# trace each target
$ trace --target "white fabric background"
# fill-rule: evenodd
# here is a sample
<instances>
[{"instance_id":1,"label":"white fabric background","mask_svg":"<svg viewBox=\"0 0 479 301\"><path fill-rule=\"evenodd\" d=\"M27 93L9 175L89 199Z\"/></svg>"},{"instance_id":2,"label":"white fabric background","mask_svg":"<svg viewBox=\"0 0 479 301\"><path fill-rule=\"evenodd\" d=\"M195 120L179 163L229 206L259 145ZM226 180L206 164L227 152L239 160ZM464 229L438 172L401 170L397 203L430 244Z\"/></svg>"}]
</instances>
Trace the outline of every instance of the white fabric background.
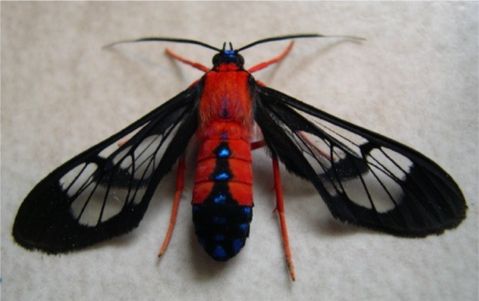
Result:
<instances>
[{"instance_id":1,"label":"white fabric background","mask_svg":"<svg viewBox=\"0 0 479 301\"><path fill-rule=\"evenodd\" d=\"M3 3L1 9L2 110L1 115L2 283L3 300L392 300L477 300L478 268L478 162L478 3L117 3ZM424 239L403 239L340 224L334 221L312 185L283 172L287 216L298 280L291 284L286 271L276 217L271 213L274 207L270 161L262 151L255 151L255 208L250 237L241 254L225 264L213 262L196 242L191 221L191 171L183 197L176 229L169 250L159 263L155 255L166 230L174 184L171 176L165 179L138 229L128 235L83 251L61 256L50 256L22 249L11 240L11 226L20 203L34 185L62 162L127 125L180 91L202 74L198 71L172 62L163 55L164 44L140 44L119 46L115 51L102 51L101 46L117 40L154 35L193 38L220 46L225 40L240 46L257 39L276 35L303 32L356 35L367 38L367 42L358 44L331 39L299 40L290 56L279 66L260 72L255 76L273 87L331 113L405 143L431 157L453 176L462 188L469 205L468 217L457 229ZM286 43L274 43L244 51L244 57L249 65L276 55ZM168 44L177 52L208 65L213 52L195 46Z\"/></svg>"}]
</instances>

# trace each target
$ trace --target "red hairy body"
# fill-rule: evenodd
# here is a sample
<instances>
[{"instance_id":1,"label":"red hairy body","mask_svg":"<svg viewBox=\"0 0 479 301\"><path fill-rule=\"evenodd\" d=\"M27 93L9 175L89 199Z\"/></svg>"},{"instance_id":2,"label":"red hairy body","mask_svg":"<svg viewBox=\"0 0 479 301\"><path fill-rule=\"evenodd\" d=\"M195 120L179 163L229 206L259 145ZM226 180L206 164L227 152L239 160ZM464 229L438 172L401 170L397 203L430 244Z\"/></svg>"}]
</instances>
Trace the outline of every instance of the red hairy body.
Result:
<instances>
[{"instance_id":1,"label":"red hairy body","mask_svg":"<svg viewBox=\"0 0 479 301\"><path fill-rule=\"evenodd\" d=\"M217 163L217 156L214 151L222 143L227 143L232 153L228 158L228 163L231 173L231 177L227 183L229 192L238 205L252 206L252 174L251 151L251 131L253 123L252 108L252 102L248 82L251 76L247 71L239 69L235 64L226 64L212 70L205 75L204 86L199 105L199 129L197 133L200 147L198 153L192 204L202 204L210 194L215 182L211 177Z\"/></svg>"},{"instance_id":2,"label":"red hairy body","mask_svg":"<svg viewBox=\"0 0 479 301\"><path fill-rule=\"evenodd\" d=\"M291 50L293 41L279 55L244 70L244 59L239 52L259 44L296 38L331 37L318 34L297 34L262 39L235 49L230 41L228 50L225 42L222 49L191 39L151 37L113 43L106 47L111 47L119 43L157 41L196 44L216 51L210 68L166 50L170 57L204 72L203 77L188 88L121 131L74 157L53 171L36 185L24 200L15 219L12 233L16 241L26 249L35 249L54 254L77 250L128 232L138 226L160 181L177 161L176 188L167 232L158 256L165 252L172 235L185 182L185 152L192 137L196 134L199 147L192 201L192 217L198 242L215 261L226 261L238 254L244 246L249 235L253 212L252 183L252 150L265 146L269 149L272 161L276 206L286 262L291 279L296 279L286 222L279 161L283 162L286 169L314 185L334 217L342 221L400 236L423 237L456 227L465 217L467 206L461 190L451 177L434 162L416 151L391 139L340 119L256 81L251 74L281 61ZM264 139L251 143L254 123ZM333 36L356 41L363 39L349 36Z\"/></svg>"}]
</instances>

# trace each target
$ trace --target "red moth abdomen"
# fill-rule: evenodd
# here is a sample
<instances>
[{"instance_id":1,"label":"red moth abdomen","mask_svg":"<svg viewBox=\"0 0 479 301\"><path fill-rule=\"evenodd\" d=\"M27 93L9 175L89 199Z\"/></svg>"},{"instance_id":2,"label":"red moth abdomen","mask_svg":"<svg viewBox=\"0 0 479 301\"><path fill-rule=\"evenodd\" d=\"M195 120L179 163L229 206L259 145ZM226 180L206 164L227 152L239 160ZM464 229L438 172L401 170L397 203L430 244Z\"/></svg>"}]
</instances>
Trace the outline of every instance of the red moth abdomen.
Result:
<instances>
[{"instance_id":1,"label":"red moth abdomen","mask_svg":"<svg viewBox=\"0 0 479 301\"><path fill-rule=\"evenodd\" d=\"M248 74L243 71L211 72L206 75L205 88L200 101L200 124L198 134L199 145L193 193L193 219L196 233L201 244L210 256L217 260L224 261L236 255L244 245L249 233L249 225L252 218L252 169L250 140L251 124L251 101L247 84Z\"/></svg>"}]
</instances>

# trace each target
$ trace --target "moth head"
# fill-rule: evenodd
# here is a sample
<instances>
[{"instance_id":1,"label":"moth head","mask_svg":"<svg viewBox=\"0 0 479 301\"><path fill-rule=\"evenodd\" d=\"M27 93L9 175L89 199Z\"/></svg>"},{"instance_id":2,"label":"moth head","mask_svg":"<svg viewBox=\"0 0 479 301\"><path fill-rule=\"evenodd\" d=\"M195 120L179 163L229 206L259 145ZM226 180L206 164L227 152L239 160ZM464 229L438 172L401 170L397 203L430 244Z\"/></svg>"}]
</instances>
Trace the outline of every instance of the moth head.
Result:
<instances>
[{"instance_id":1,"label":"moth head","mask_svg":"<svg viewBox=\"0 0 479 301\"><path fill-rule=\"evenodd\" d=\"M236 65L237 68L242 69L243 69L244 62L244 58L240 55L238 50L234 49L231 42L229 42L229 48L231 49L226 49L226 41L223 45L223 47L220 52L215 55L214 56L212 60L214 67L217 67L223 64L232 64Z\"/></svg>"}]
</instances>

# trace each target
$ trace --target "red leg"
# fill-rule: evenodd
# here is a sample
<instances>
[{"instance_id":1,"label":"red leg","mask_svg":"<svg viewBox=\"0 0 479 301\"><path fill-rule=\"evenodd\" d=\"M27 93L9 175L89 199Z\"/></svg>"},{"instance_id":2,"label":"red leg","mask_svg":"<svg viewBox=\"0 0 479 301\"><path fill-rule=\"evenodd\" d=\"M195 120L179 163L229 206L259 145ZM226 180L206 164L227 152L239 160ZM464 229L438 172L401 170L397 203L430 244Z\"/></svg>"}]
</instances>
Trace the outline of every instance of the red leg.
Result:
<instances>
[{"instance_id":1,"label":"red leg","mask_svg":"<svg viewBox=\"0 0 479 301\"><path fill-rule=\"evenodd\" d=\"M272 158L273 162L274 186L276 195L277 203L276 207L278 214L280 225L281 234L283 245L286 261L290 276L293 281L295 280L295 269L293 264L292 255L289 242L287 227L285 216L285 212L283 195L281 181L278 159L274 154Z\"/></svg>"},{"instance_id":2,"label":"red leg","mask_svg":"<svg viewBox=\"0 0 479 301\"><path fill-rule=\"evenodd\" d=\"M185 157L180 157L177 169L176 184L176 189L174 198L170 217L169 226L163 242L160 249L158 256L159 257L165 253L170 241L175 225L177 216L182 192L184 188L185 163Z\"/></svg>"},{"instance_id":3,"label":"red leg","mask_svg":"<svg viewBox=\"0 0 479 301\"><path fill-rule=\"evenodd\" d=\"M264 140L259 140L261 141L252 142L251 145L251 150L255 150L257 149L265 146L265 144Z\"/></svg>"},{"instance_id":4,"label":"red leg","mask_svg":"<svg viewBox=\"0 0 479 301\"><path fill-rule=\"evenodd\" d=\"M285 50L277 56L267 61L263 62L260 63L249 68L247 71L251 73L261 70L271 65L279 62L287 56L291 50L295 42L291 41Z\"/></svg>"},{"instance_id":5,"label":"red leg","mask_svg":"<svg viewBox=\"0 0 479 301\"><path fill-rule=\"evenodd\" d=\"M267 85L263 82L259 80L256 80L256 82L259 86L266 87Z\"/></svg>"},{"instance_id":6,"label":"red leg","mask_svg":"<svg viewBox=\"0 0 479 301\"><path fill-rule=\"evenodd\" d=\"M321 150L311 141L308 138L303 132L300 131L296 133L303 139L303 141L306 143L313 149L311 150L317 154L315 155L319 155L322 156L331 161L332 159L330 155L325 152Z\"/></svg>"},{"instance_id":7,"label":"red leg","mask_svg":"<svg viewBox=\"0 0 479 301\"><path fill-rule=\"evenodd\" d=\"M121 147L129 141L129 138L123 138L121 139L117 142L117 146L120 148Z\"/></svg>"},{"instance_id":8,"label":"red leg","mask_svg":"<svg viewBox=\"0 0 479 301\"><path fill-rule=\"evenodd\" d=\"M170 57L181 62L191 66L202 71L206 72L210 70L209 68L201 64L187 59L177 54L170 50L171 49L166 48L165 51L166 54Z\"/></svg>"}]
</instances>

